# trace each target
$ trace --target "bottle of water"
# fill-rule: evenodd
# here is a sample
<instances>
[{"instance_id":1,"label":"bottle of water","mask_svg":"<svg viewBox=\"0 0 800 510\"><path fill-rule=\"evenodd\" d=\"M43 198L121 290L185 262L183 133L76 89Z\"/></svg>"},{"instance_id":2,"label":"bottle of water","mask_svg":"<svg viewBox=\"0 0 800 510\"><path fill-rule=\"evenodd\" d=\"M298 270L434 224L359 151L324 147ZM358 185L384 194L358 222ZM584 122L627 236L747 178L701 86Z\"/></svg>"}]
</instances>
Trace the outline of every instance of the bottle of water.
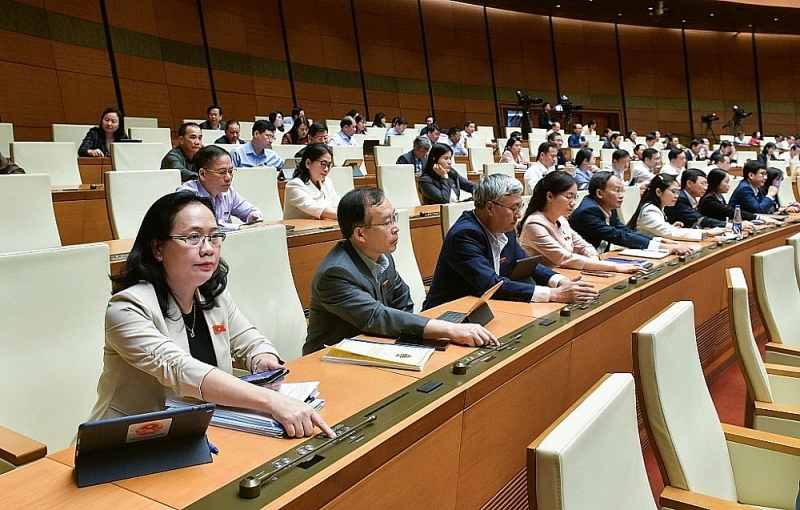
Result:
<instances>
[{"instance_id":1,"label":"bottle of water","mask_svg":"<svg viewBox=\"0 0 800 510\"><path fill-rule=\"evenodd\" d=\"M732 224L733 228L733 232L736 236L737 241L743 239L742 226L742 215L741 210L739 205L736 205L735 207Z\"/></svg>"}]
</instances>

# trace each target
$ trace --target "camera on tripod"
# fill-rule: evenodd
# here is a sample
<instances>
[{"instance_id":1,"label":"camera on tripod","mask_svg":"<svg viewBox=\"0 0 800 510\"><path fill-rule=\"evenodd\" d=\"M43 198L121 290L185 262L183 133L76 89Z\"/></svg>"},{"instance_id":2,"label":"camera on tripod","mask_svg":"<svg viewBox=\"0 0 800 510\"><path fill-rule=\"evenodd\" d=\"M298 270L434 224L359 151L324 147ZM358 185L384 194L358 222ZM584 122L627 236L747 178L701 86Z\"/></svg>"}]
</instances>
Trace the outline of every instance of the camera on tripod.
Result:
<instances>
[{"instance_id":1,"label":"camera on tripod","mask_svg":"<svg viewBox=\"0 0 800 510\"><path fill-rule=\"evenodd\" d=\"M530 108L531 105L535 104L539 104L543 103L543 98L531 98L529 95L525 94L518 90L516 93L518 100L518 105L524 107Z\"/></svg>"},{"instance_id":2,"label":"camera on tripod","mask_svg":"<svg viewBox=\"0 0 800 510\"><path fill-rule=\"evenodd\" d=\"M568 125L572 123L573 111L581 109L584 106L576 104L569 100L568 95L561 95L558 104L554 108L554 110L560 112L564 115L565 119L565 123Z\"/></svg>"},{"instance_id":3,"label":"camera on tripod","mask_svg":"<svg viewBox=\"0 0 800 510\"><path fill-rule=\"evenodd\" d=\"M714 113L710 113L712 114L708 114L701 117L702 122L709 124L712 122L717 121L721 118Z\"/></svg>"},{"instance_id":4,"label":"camera on tripod","mask_svg":"<svg viewBox=\"0 0 800 510\"><path fill-rule=\"evenodd\" d=\"M737 119L742 119L744 118L752 115L752 112L747 112L741 109L736 105L733 106L734 117Z\"/></svg>"}]
</instances>

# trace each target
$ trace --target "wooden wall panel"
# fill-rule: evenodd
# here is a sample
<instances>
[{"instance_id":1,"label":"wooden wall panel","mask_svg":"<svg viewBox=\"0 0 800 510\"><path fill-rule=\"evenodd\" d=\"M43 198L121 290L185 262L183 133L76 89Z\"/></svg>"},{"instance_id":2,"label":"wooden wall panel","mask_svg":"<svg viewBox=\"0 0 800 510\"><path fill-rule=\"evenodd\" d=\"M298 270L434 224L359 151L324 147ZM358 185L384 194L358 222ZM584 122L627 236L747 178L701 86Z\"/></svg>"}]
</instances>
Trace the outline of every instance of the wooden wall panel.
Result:
<instances>
[{"instance_id":1,"label":"wooden wall panel","mask_svg":"<svg viewBox=\"0 0 800 510\"><path fill-rule=\"evenodd\" d=\"M796 57L797 48L800 43L800 36L763 34L756 34L756 45L758 54L759 76L763 125L764 133L771 136L778 132L785 134L790 133L800 133L800 121L798 117L800 110L800 75L793 72L787 72L787 68L784 63L793 62Z\"/></svg>"}]
</instances>

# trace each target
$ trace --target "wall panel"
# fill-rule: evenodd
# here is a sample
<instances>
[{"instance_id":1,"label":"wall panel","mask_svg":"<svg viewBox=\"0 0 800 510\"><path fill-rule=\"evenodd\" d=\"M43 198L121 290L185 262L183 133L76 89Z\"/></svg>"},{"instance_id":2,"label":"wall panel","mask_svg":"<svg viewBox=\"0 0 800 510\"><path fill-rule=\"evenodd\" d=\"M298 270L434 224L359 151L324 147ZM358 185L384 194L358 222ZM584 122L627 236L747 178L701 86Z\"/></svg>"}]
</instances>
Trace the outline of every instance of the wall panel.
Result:
<instances>
[{"instance_id":1,"label":"wall panel","mask_svg":"<svg viewBox=\"0 0 800 510\"><path fill-rule=\"evenodd\" d=\"M800 134L800 121L797 116L800 112L800 75L789 70L791 66L787 64L795 60L798 46L800 42L800 36L764 34L756 34L756 45L758 54L759 76L763 125L765 135L773 136L776 132Z\"/></svg>"}]
</instances>

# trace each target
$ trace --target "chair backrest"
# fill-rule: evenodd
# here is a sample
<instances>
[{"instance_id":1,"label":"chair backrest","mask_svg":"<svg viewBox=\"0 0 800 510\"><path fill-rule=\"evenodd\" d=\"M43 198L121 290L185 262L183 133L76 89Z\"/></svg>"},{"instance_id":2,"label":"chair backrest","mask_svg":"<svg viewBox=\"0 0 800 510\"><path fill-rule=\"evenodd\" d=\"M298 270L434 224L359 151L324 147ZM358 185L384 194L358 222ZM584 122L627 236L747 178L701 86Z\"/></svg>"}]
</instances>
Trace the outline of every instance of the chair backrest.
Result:
<instances>
[{"instance_id":1,"label":"chair backrest","mask_svg":"<svg viewBox=\"0 0 800 510\"><path fill-rule=\"evenodd\" d=\"M661 460L662 474L666 485L712 496L730 501L737 501L736 487L726 442L717 413L706 384L698 353L694 322L694 307L691 301L681 301L673 304L633 333L634 362L636 377L643 398L640 402L646 419L647 431Z\"/></svg>"},{"instance_id":2,"label":"chair backrest","mask_svg":"<svg viewBox=\"0 0 800 510\"><path fill-rule=\"evenodd\" d=\"M144 143L160 143L164 146L165 153L172 148L172 142L170 130L169 128L148 127L133 127L129 128L129 138L141 140Z\"/></svg>"},{"instance_id":3,"label":"chair backrest","mask_svg":"<svg viewBox=\"0 0 800 510\"><path fill-rule=\"evenodd\" d=\"M0 254L0 307L3 311L2 355L0 359L0 424L46 444L52 453L67 447L73 439L79 425L87 420L97 397L97 384L103 368L103 351L105 340L104 316L111 290L108 274L109 266L109 250L107 245L100 243L26 252Z\"/></svg>"},{"instance_id":4,"label":"chair backrest","mask_svg":"<svg viewBox=\"0 0 800 510\"><path fill-rule=\"evenodd\" d=\"M331 167L330 171L327 178L330 179L337 193L340 197L355 188L352 167Z\"/></svg>"},{"instance_id":5,"label":"chair backrest","mask_svg":"<svg viewBox=\"0 0 800 510\"><path fill-rule=\"evenodd\" d=\"M180 170L174 169L165 169L161 170L127 171L114 171L106 172L107 209L113 235L115 239L134 238L138 232L144 215L155 201L165 195L174 192L181 184Z\"/></svg>"},{"instance_id":6,"label":"chair backrest","mask_svg":"<svg viewBox=\"0 0 800 510\"><path fill-rule=\"evenodd\" d=\"M464 138L464 144L467 149L474 148L482 148L486 146L486 141L483 137L479 136L475 136L468 138Z\"/></svg>"},{"instance_id":7,"label":"chair backrest","mask_svg":"<svg viewBox=\"0 0 800 510\"><path fill-rule=\"evenodd\" d=\"M601 150L603 150L604 142L603 142L599 140L588 140L587 143L587 147L592 149L594 154L599 155ZM577 148L573 148L573 150L577 150Z\"/></svg>"},{"instance_id":8,"label":"chair backrest","mask_svg":"<svg viewBox=\"0 0 800 510\"><path fill-rule=\"evenodd\" d=\"M484 169L484 175L499 174L504 174L513 178L515 178L515 174L514 165L511 163L492 163L488 164L484 164L483 171Z\"/></svg>"},{"instance_id":9,"label":"chair backrest","mask_svg":"<svg viewBox=\"0 0 800 510\"><path fill-rule=\"evenodd\" d=\"M468 175L467 166L465 163L452 163L452 168L456 170L459 175L460 175L466 179L468 179Z\"/></svg>"},{"instance_id":10,"label":"chair backrest","mask_svg":"<svg viewBox=\"0 0 800 510\"><path fill-rule=\"evenodd\" d=\"M95 125L69 124L52 124L52 138L54 142L72 142L78 147L82 142L87 133Z\"/></svg>"},{"instance_id":11,"label":"chair backrest","mask_svg":"<svg viewBox=\"0 0 800 510\"><path fill-rule=\"evenodd\" d=\"M412 300L414 304L413 311L417 313L421 311L422 305L426 297L424 285L415 254L410 232L409 211L405 209L398 209L398 224L399 230L397 247L393 255L397 272L409 287Z\"/></svg>"},{"instance_id":12,"label":"chair backrest","mask_svg":"<svg viewBox=\"0 0 800 510\"><path fill-rule=\"evenodd\" d=\"M402 165L382 165L377 167L377 183L379 188L382 189L387 197L396 209L400 209L420 206L419 194L418 196L414 169L413 165L400 164Z\"/></svg>"},{"instance_id":13,"label":"chair backrest","mask_svg":"<svg viewBox=\"0 0 800 510\"><path fill-rule=\"evenodd\" d=\"M792 182L790 178L785 178L781 181L781 185L778 189L778 199L781 206L787 206L795 202L796 200L795 194L793 189ZM784 176L786 173L786 169L783 169Z\"/></svg>"},{"instance_id":14,"label":"chair backrest","mask_svg":"<svg viewBox=\"0 0 800 510\"><path fill-rule=\"evenodd\" d=\"M726 199L726 203L730 201L730 197L732 196L735 190L741 182L742 178L737 176L731 176L730 179L729 188L727 192L723 193L723 197Z\"/></svg>"},{"instance_id":15,"label":"chair backrest","mask_svg":"<svg viewBox=\"0 0 800 510\"><path fill-rule=\"evenodd\" d=\"M126 116L124 119L124 125L126 129L135 128L158 128L158 118L140 117L134 117Z\"/></svg>"},{"instance_id":16,"label":"chair backrest","mask_svg":"<svg viewBox=\"0 0 800 510\"><path fill-rule=\"evenodd\" d=\"M305 147L305 145L292 144L280 145L274 145L273 143L272 150L274 151L282 158L285 160L294 158L295 154L299 151Z\"/></svg>"},{"instance_id":17,"label":"chair backrest","mask_svg":"<svg viewBox=\"0 0 800 510\"><path fill-rule=\"evenodd\" d=\"M240 139L246 142L252 140L252 132L254 121L239 121L240 127ZM278 136L275 140L277 141ZM280 138L282 139L282 135Z\"/></svg>"},{"instance_id":18,"label":"chair backrest","mask_svg":"<svg viewBox=\"0 0 800 510\"><path fill-rule=\"evenodd\" d=\"M441 204L441 214L442 236L444 240L449 230L463 213L465 211L474 210L475 206L474 201L470 201L466 202L461 202L445 204Z\"/></svg>"},{"instance_id":19,"label":"chair backrest","mask_svg":"<svg viewBox=\"0 0 800 510\"><path fill-rule=\"evenodd\" d=\"M698 161L688 161L686 164L686 168L689 169L701 169L701 170L708 166L709 162L708 160L702 160Z\"/></svg>"},{"instance_id":20,"label":"chair backrest","mask_svg":"<svg viewBox=\"0 0 800 510\"><path fill-rule=\"evenodd\" d=\"M389 135L388 140L390 146L395 147L400 147L402 150L401 154L410 151L413 147L413 142L416 136L411 136L407 133L408 129L401 135Z\"/></svg>"},{"instance_id":21,"label":"chair backrest","mask_svg":"<svg viewBox=\"0 0 800 510\"><path fill-rule=\"evenodd\" d=\"M482 126L478 125L480 126L476 126L476 132L480 133L485 134L485 139L489 141L496 139L495 138L494 126Z\"/></svg>"},{"instance_id":22,"label":"chair backrest","mask_svg":"<svg viewBox=\"0 0 800 510\"><path fill-rule=\"evenodd\" d=\"M274 344L283 359L287 361L301 356L306 334L306 324L304 312L294 284L288 253L286 230L283 225L273 225L230 233L223 246L222 257L229 264L228 288L236 305L256 328Z\"/></svg>"},{"instance_id":23,"label":"chair backrest","mask_svg":"<svg viewBox=\"0 0 800 510\"><path fill-rule=\"evenodd\" d=\"M471 168L472 168L473 172L484 172L484 164L491 164L495 163L492 147L485 147L472 148L468 149L468 156Z\"/></svg>"},{"instance_id":24,"label":"chair backrest","mask_svg":"<svg viewBox=\"0 0 800 510\"><path fill-rule=\"evenodd\" d=\"M0 154L2 154L6 157L10 157L10 143L14 142L14 138L13 123L0 123Z\"/></svg>"},{"instance_id":25,"label":"chair backrest","mask_svg":"<svg viewBox=\"0 0 800 510\"><path fill-rule=\"evenodd\" d=\"M225 135L224 130L202 129L203 141L204 145L208 145L212 144L216 140Z\"/></svg>"},{"instance_id":26,"label":"chair backrest","mask_svg":"<svg viewBox=\"0 0 800 510\"><path fill-rule=\"evenodd\" d=\"M767 160L766 168L774 168L782 171L786 176L788 164L788 161L781 159L777 160Z\"/></svg>"},{"instance_id":27,"label":"chair backrest","mask_svg":"<svg viewBox=\"0 0 800 510\"><path fill-rule=\"evenodd\" d=\"M613 508L619 510L644 510L657 508L649 484L639 439L634 381L630 373L617 373L607 375L535 441L528 448L528 471L530 508L544 509L581 510L592 508Z\"/></svg>"},{"instance_id":28,"label":"chair backrest","mask_svg":"<svg viewBox=\"0 0 800 510\"><path fill-rule=\"evenodd\" d=\"M617 211L618 216L621 222L626 223L635 214L641 195L640 189L638 185L633 186L624 186L624 195L622 205Z\"/></svg>"},{"instance_id":29,"label":"chair backrest","mask_svg":"<svg viewBox=\"0 0 800 510\"><path fill-rule=\"evenodd\" d=\"M333 155L332 158L334 166L344 166L345 161L350 160L361 160L359 167L362 176L367 175L365 163L364 164L363 148L359 146L335 146L331 147Z\"/></svg>"},{"instance_id":30,"label":"chair backrest","mask_svg":"<svg viewBox=\"0 0 800 510\"><path fill-rule=\"evenodd\" d=\"M0 253L59 247L61 243L59 232L55 217L49 176L44 174L14 174L4 176L0 190L0 216L7 218L0 222Z\"/></svg>"},{"instance_id":31,"label":"chair backrest","mask_svg":"<svg viewBox=\"0 0 800 510\"><path fill-rule=\"evenodd\" d=\"M264 221L282 221L283 213L278 191L277 173L275 167L244 167L237 169L233 182L233 186L240 195L260 209L264 216Z\"/></svg>"},{"instance_id":32,"label":"chair backrest","mask_svg":"<svg viewBox=\"0 0 800 510\"><path fill-rule=\"evenodd\" d=\"M612 156L616 149L611 149L601 148L599 152L593 150L593 155L597 156L598 165L600 161L604 163L612 161Z\"/></svg>"},{"instance_id":33,"label":"chair backrest","mask_svg":"<svg viewBox=\"0 0 800 510\"><path fill-rule=\"evenodd\" d=\"M366 139L379 139L382 143L385 139L387 128L368 127L370 128L367 131L367 135Z\"/></svg>"},{"instance_id":34,"label":"chair backrest","mask_svg":"<svg viewBox=\"0 0 800 510\"><path fill-rule=\"evenodd\" d=\"M168 150L162 143L114 143L111 146L112 169L120 171L129 171L158 170L161 165L161 161Z\"/></svg>"},{"instance_id":35,"label":"chair backrest","mask_svg":"<svg viewBox=\"0 0 800 510\"><path fill-rule=\"evenodd\" d=\"M397 160L404 152L402 147L396 146L376 146L374 149L375 166L386 165L391 165L396 164Z\"/></svg>"},{"instance_id":36,"label":"chair backrest","mask_svg":"<svg viewBox=\"0 0 800 510\"><path fill-rule=\"evenodd\" d=\"M78 185L82 183L81 177L78 166L76 144L71 142L12 142L11 147L11 157L14 162L25 169L28 174L43 173L50 175L51 186L59 187L63 186Z\"/></svg>"},{"instance_id":37,"label":"chair backrest","mask_svg":"<svg viewBox=\"0 0 800 510\"><path fill-rule=\"evenodd\" d=\"M793 246L781 246L752 255L753 276L758 304L768 333L772 342L783 343L796 346L800 345L800 312L800 291L797 285L787 285L787 280L794 273L795 255Z\"/></svg>"},{"instance_id":38,"label":"chair backrest","mask_svg":"<svg viewBox=\"0 0 800 510\"><path fill-rule=\"evenodd\" d=\"M791 236L786 240L786 244L792 246L794 250L795 271L795 275L799 286L800 286L800 233Z\"/></svg>"},{"instance_id":39,"label":"chair backrest","mask_svg":"<svg viewBox=\"0 0 800 510\"><path fill-rule=\"evenodd\" d=\"M634 150L634 143L629 141L624 141L620 142L619 148L624 150L628 152L629 155L632 155Z\"/></svg>"}]
</instances>

